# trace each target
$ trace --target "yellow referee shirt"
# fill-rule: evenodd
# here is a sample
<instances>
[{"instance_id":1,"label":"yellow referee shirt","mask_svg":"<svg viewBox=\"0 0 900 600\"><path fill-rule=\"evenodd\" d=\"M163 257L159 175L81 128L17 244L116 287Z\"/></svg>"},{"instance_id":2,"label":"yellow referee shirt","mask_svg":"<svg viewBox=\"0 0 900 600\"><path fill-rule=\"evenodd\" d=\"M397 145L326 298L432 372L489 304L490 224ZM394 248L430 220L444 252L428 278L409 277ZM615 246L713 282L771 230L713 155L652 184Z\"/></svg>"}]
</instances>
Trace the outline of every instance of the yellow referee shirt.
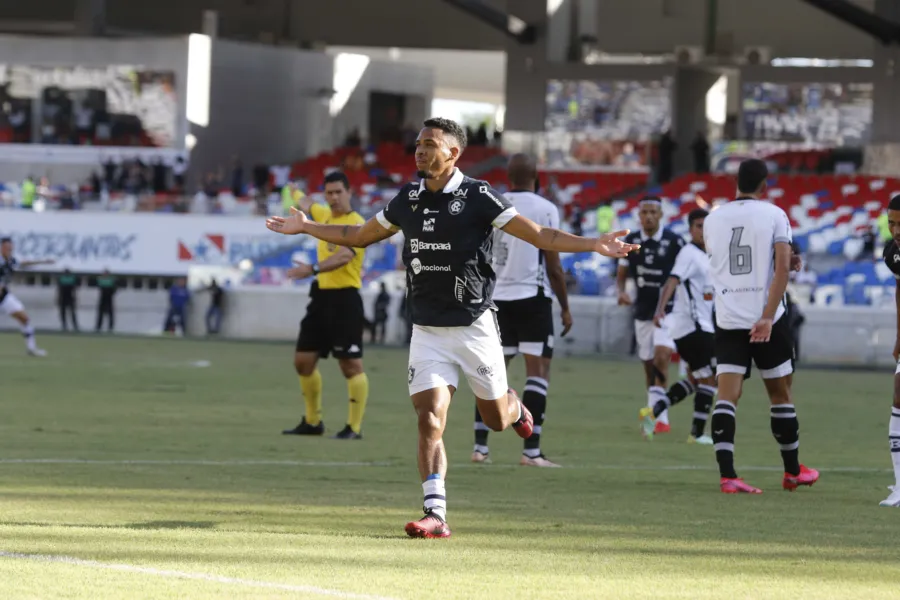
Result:
<instances>
[{"instance_id":1,"label":"yellow referee shirt","mask_svg":"<svg viewBox=\"0 0 900 600\"><path fill-rule=\"evenodd\" d=\"M356 254L350 262L338 269L328 272L317 274L317 281L320 289L361 288L362 284L361 275L364 256L364 249L358 248L350 248ZM337 217L333 216L331 209L327 205L316 203L310 209L310 214L315 222L324 224L345 225L362 225L366 221L356 211ZM317 251L317 261L320 263L336 253L342 247L319 240Z\"/></svg>"}]
</instances>

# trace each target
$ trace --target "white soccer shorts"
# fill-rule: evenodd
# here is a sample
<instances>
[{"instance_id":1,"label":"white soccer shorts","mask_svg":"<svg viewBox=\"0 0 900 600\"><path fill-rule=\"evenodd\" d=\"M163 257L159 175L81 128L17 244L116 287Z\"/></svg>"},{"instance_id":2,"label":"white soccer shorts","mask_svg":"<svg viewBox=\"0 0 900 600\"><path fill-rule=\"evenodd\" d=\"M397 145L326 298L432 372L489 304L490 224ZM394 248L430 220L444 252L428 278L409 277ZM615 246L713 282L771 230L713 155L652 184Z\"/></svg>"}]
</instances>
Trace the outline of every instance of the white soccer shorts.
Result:
<instances>
[{"instance_id":1,"label":"white soccer shorts","mask_svg":"<svg viewBox=\"0 0 900 600\"><path fill-rule=\"evenodd\" d=\"M0 304L0 311L4 312L7 315L11 315L20 312L24 310L24 305L11 293L7 293L7 294Z\"/></svg>"},{"instance_id":2,"label":"white soccer shorts","mask_svg":"<svg viewBox=\"0 0 900 600\"><path fill-rule=\"evenodd\" d=\"M675 352L675 344L667 330L665 320L662 327L656 327L652 320L648 321L635 320L634 323L638 357L643 361L649 361L653 359L654 355L654 348L658 346L667 348Z\"/></svg>"},{"instance_id":3,"label":"white soccer shorts","mask_svg":"<svg viewBox=\"0 0 900 600\"><path fill-rule=\"evenodd\" d=\"M410 395L435 388L451 386L458 389L460 368L466 378L470 388L477 398L485 400L495 400L504 396L508 389L504 357L499 334L493 311L488 310L469 327L433 327L414 325L410 347L408 381Z\"/></svg>"}]
</instances>

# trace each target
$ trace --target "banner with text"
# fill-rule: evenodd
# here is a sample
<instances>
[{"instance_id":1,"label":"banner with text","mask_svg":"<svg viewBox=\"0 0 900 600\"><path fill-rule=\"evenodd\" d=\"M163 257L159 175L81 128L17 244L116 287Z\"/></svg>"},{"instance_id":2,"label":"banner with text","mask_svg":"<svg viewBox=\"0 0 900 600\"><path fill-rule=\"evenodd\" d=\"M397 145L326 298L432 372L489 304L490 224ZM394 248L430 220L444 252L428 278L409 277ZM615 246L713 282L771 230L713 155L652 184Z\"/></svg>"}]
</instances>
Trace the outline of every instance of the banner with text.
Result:
<instances>
[{"instance_id":1,"label":"banner with text","mask_svg":"<svg viewBox=\"0 0 900 600\"><path fill-rule=\"evenodd\" d=\"M143 275L186 275L191 265L233 266L246 259L253 260L295 245L302 241L297 237L280 235L266 230L264 218L192 215L50 212L37 213L29 211L0 210L0 237L11 237L15 245L14 254L21 260L53 259L56 263L41 270L56 271L68 268L75 272L96 273L108 269L114 273Z\"/></svg>"}]
</instances>

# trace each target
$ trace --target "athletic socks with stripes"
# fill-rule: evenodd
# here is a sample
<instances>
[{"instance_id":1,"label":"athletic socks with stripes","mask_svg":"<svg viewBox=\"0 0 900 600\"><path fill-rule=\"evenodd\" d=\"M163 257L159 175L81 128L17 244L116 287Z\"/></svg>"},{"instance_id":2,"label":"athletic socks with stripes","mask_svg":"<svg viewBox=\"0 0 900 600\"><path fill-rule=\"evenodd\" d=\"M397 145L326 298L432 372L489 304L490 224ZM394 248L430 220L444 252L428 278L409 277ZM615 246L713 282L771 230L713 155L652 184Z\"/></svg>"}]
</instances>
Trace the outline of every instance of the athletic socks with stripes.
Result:
<instances>
[{"instance_id":1,"label":"athletic socks with stripes","mask_svg":"<svg viewBox=\"0 0 900 600\"><path fill-rule=\"evenodd\" d=\"M439 516L442 520L446 520L446 496L444 480L439 474L432 474L423 482L424 508L425 512L429 512Z\"/></svg>"},{"instance_id":2,"label":"athletic socks with stripes","mask_svg":"<svg viewBox=\"0 0 900 600\"><path fill-rule=\"evenodd\" d=\"M691 435L695 438L701 437L704 433L706 423L717 391L716 387L710 386L703 384L698 384L694 399L694 410L692 424Z\"/></svg>"},{"instance_id":3,"label":"athletic socks with stripes","mask_svg":"<svg viewBox=\"0 0 900 600\"><path fill-rule=\"evenodd\" d=\"M694 391L694 387L689 380L685 379L675 383L666 393L661 387L655 386L649 388L649 392L656 400L653 409L654 418L658 418L663 412L682 401Z\"/></svg>"},{"instance_id":4,"label":"athletic socks with stripes","mask_svg":"<svg viewBox=\"0 0 900 600\"><path fill-rule=\"evenodd\" d=\"M475 444L474 451L487 455L489 451L488 446L488 437L490 430L484 423L477 406L475 407L475 420L474 424L475 436Z\"/></svg>"},{"instance_id":5,"label":"athletic socks with stripes","mask_svg":"<svg viewBox=\"0 0 900 600\"><path fill-rule=\"evenodd\" d=\"M785 472L792 475L799 475L800 471L799 456L799 424L794 404L780 404L771 406L771 428L773 435L780 446Z\"/></svg>"},{"instance_id":6,"label":"athletic socks with stripes","mask_svg":"<svg viewBox=\"0 0 900 600\"><path fill-rule=\"evenodd\" d=\"M726 400L718 400L712 414L711 428L717 460L722 478L737 478L734 466L734 443L736 427L736 405Z\"/></svg>"},{"instance_id":7,"label":"athletic socks with stripes","mask_svg":"<svg viewBox=\"0 0 900 600\"><path fill-rule=\"evenodd\" d=\"M533 419L533 434L524 441L524 455L530 458L536 458L541 455L540 440L546 409L548 389L549 384L547 380L539 377L528 377L524 390L522 401L525 407L531 412Z\"/></svg>"},{"instance_id":8,"label":"athletic socks with stripes","mask_svg":"<svg viewBox=\"0 0 900 600\"><path fill-rule=\"evenodd\" d=\"M900 408L892 407L892 411L889 429L889 437L891 454L897 487L900 487Z\"/></svg>"}]
</instances>

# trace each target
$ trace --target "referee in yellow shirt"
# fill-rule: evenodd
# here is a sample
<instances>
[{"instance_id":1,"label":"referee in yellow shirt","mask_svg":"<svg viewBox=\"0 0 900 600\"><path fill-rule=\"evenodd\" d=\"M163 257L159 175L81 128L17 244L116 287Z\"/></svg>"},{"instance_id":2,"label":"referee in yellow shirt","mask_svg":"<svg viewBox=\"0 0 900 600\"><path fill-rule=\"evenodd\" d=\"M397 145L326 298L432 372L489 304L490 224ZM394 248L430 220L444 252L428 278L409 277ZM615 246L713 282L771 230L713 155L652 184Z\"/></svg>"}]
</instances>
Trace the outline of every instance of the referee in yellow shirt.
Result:
<instances>
[{"instance_id":1,"label":"referee in yellow shirt","mask_svg":"<svg viewBox=\"0 0 900 600\"><path fill-rule=\"evenodd\" d=\"M322 418L322 380L317 365L319 358L335 357L347 381L349 401L349 414L346 426L333 437L337 439L361 439L361 427L368 395L368 379L363 370L363 334L365 319L360 291L364 250L339 246L319 241L317 249L317 263L313 265L300 264L286 273L293 279L303 279L315 275L316 280L311 287L310 298L305 318L301 322L295 356L295 365L306 406L306 414L295 428L283 431L284 434L303 435L323 435L325 427ZM333 172L326 176L324 188L327 205L315 203L308 197L300 199L300 209L309 214L315 222L340 225L362 225L366 220L351 208L350 182L342 172Z\"/></svg>"}]
</instances>

